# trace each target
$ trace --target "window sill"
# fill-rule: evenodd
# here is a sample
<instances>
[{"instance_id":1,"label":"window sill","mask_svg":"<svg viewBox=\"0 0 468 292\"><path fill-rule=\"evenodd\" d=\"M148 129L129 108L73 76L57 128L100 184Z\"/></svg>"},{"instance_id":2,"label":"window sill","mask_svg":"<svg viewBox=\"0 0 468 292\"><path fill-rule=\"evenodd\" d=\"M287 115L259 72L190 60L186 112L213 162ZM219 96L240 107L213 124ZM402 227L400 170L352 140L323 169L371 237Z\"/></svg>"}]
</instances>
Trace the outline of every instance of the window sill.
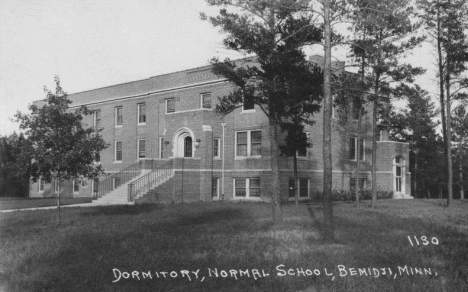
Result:
<instances>
[{"instance_id":1,"label":"window sill","mask_svg":"<svg viewBox=\"0 0 468 292\"><path fill-rule=\"evenodd\" d=\"M244 201L260 201L262 200L261 197L233 197L233 200Z\"/></svg>"},{"instance_id":2,"label":"window sill","mask_svg":"<svg viewBox=\"0 0 468 292\"><path fill-rule=\"evenodd\" d=\"M115 128L122 128L124 126L122 125L116 125Z\"/></svg>"},{"instance_id":3,"label":"window sill","mask_svg":"<svg viewBox=\"0 0 468 292\"><path fill-rule=\"evenodd\" d=\"M249 110L242 110L241 113L242 114L254 113L257 111L255 109L251 109Z\"/></svg>"},{"instance_id":4,"label":"window sill","mask_svg":"<svg viewBox=\"0 0 468 292\"><path fill-rule=\"evenodd\" d=\"M137 126L142 126L146 125L146 123L138 123Z\"/></svg>"},{"instance_id":5,"label":"window sill","mask_svg":"<svg viewBox=\"0 0 468 292\"><path fill-rule=\"evenodd\" d=\"M113 163L122 163L122 161L113 161Z\"/></svg>"},{"instance_id":6,"label":"window sill","mask_svg":"<svg viewBox=\"0 0 468 292\"><path fill-rule=\"evenodd\" d=\"M263 156L237 156L233 159L235 160L239 160L254 159L259 159Z\"/></svg>"}]
</instances>

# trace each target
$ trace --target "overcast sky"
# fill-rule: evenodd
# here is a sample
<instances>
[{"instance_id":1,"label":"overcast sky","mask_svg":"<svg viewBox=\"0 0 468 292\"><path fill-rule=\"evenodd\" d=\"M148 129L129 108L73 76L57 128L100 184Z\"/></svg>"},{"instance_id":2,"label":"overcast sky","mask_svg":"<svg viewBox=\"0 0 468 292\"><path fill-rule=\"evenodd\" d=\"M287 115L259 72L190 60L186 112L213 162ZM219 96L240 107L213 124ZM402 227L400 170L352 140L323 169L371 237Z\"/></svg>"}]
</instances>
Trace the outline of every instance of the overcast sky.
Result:
<instances>
[{"instance_id":1,"label":"overcast sky","mask_svg":"<svg viewBox=\"0 0 468 292\"><path fill-rule=\"evenodd\" d=\"M206 21L200 20L199 12L216 13L219 8L207 6L204 0L66 0L62 1L42 0L1 0L0 15L0 135L6 135L18 130L18 124L10 121L17 110L28 112L27 107L32 101L44 98L43 86L54 89L54 76L59 75L64 90L70 93L146 78L156 75L206 65L213 56L236 58L243 57L235 52L226 51L221 44L222 35ZM413 57L416 61L432 62L433 57L426 51L416 53ZM424 87L433 83L429 77L419 80ZM345 55L337 55L341 58Z\"/></svg>"}]
</instances>

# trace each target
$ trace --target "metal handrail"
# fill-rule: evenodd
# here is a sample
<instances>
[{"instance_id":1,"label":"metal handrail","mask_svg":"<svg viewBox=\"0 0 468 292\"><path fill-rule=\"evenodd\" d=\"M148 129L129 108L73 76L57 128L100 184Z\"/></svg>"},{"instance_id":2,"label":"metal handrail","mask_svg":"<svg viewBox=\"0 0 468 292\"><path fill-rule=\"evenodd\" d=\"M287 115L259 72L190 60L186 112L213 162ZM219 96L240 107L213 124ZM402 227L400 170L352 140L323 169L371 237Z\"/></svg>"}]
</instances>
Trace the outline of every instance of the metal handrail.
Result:
<instances>
[{"instance_id":1,"label":"metal handrail","mask_svg":"<svg viewBox=\"0 0 468 292\"><path fill-rule=\"evenodd\" d=\"M108 177L99 183L98 192L96 198L100 198L105 195L109 193L117 187L127 182L141 173L142 165L142 160L135 163ZM114 185L117 179L119 184L118 186Z\"/></svg>"},{"instance_id":2,"label":"metal handrail","mask_svg":"<svg viewBox=\"0 0 468 292\"><path fill-rule=\"evenodd\" d=\"M132 182L128 186L128 201L133 202L138 195L143 194L153 189L159 185L162 182L171 177L174 173L173 165L173 161L171 160L162 165L155 169L138 179Z\"/></svg>"}]
</instances>

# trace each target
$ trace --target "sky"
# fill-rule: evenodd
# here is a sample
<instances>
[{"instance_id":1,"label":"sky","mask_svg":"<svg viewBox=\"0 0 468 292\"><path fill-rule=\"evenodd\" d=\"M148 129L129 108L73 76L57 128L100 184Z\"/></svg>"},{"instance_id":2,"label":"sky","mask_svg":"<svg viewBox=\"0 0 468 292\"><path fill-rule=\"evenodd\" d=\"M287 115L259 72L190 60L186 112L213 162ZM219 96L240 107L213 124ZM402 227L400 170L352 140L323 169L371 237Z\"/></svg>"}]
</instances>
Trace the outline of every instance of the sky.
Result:
<instances>
[{"instance_id":1,"label":"sky","mask_svg":"<svg viewBox=\"0 0 468 292\"><path fill-rule=\"evenodd\" d=\"M28 113L28 105L34 101L45 98L44 87L55 89L54 76L59 76L64 90L69 93L77 92L142 79L161 74L207 65L212 57L237 59L243 57L238 53L224 49L222 45L223 35L208 22L200 19L199 12L205 12L211 15L215 15L220 8L208 6L204 0L68 0L64 1L48 0L1 0L0 11L0 135L7 135L18 130L18 123L11 121L17 111ZM430 65L435 61L426 48L421 48L408 58L419 65ZM431 92L436 91L432 74L418 78L418 82ZM337 58L344 58L346 54L334 52Z\"/></svg>"}]
</instances>

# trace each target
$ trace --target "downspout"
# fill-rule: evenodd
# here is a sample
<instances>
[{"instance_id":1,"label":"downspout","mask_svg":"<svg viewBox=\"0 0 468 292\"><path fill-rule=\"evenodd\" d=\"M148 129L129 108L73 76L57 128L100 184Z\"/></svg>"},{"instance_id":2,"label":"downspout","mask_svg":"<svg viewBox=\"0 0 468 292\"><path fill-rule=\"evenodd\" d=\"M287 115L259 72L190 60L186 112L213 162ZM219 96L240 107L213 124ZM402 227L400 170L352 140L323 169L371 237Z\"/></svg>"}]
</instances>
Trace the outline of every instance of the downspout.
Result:
<instances>
[{"instance_id":1,"label":"downspout","mask_svg":"<svg viewBox=\"0 0 468 292\"><path fill-rule=\"evenodd\" d=\"M222 127L222 137L223 141L222 152L222 177L221 188L222 186L221 195L221 200L224 201L224 197L225 177L225 131L226 123L224 122L221 123Z\"/></svg>"}]
</instances>

